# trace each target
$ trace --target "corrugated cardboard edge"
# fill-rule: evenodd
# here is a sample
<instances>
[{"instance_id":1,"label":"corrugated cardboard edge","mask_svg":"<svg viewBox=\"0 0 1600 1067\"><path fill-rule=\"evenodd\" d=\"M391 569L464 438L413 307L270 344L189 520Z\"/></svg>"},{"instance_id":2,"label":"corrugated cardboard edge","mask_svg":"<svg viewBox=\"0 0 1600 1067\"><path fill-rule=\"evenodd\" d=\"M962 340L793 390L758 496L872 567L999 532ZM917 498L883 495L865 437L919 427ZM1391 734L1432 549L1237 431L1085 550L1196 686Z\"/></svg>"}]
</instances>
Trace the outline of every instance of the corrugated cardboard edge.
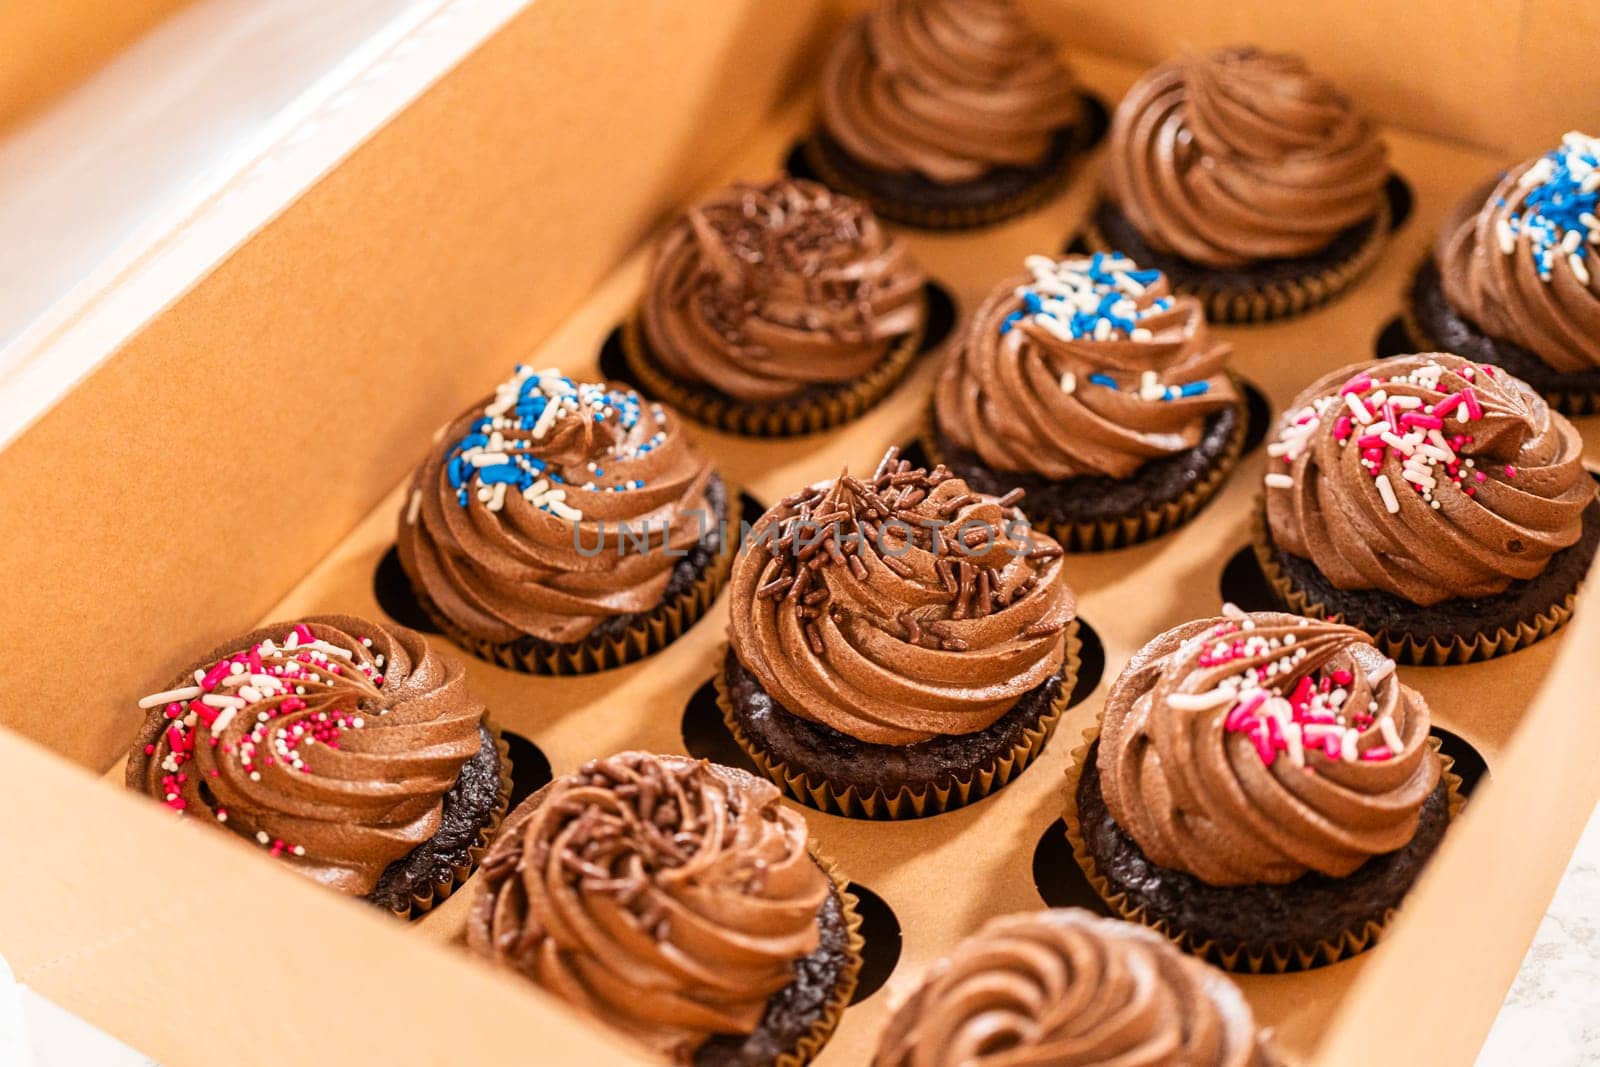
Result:
<instances>
[{"instance_id":1,"label":"corrugated cardboard edge","mask_svg":"<svg viewBox=\"0 0 1600 1067\"><path fill-rule=\"evenodd\" d=\"M1092 887L1120 918L1155 929L1183 950L1229 971L1253 974L1273 974L1331 964L1359 954L1378 943L1400 909L1388 907L1380 921L1368 921L1359 928L1345 930L1313 945L1290 943L1273 944L1258 953L1239 945L1225 945L1212 940L1200 940L1161 919L1151 919L1143 908L1124 894L1114 891L1098 867L1083 835L1076 801L1082 773L1091 746L1101 734L1098 721L1084 731L1082 744L1073 750L1066 771L1066 788L1063 820L1074 857ZM1441 760L1441 776L1446 788L1448 817L1452 825L1466 803L1460 792L1461 778L1452 772L1454 760L1441 752L1439 739L1430 735L1427 742Z\"/></svg>"},{"instance_id":2,"label":"corrugated cardboard edge","mask_svg":"<svg viewBox=\"0 0 1600 1067\"><path fill-rule=\"evenodd\" d=\"M727 727L740 747L764 774L798 801L824 812L850 817L893 820L925 817L972 804L1000 789L1024 771L1042 751L1067 708L1079 672L1081 645L1077 618L1073 619L1067 630L1061 683L1048 709L1011 749L989 764L974 768L968 777L954 777L949 786L916 790L904 785L892 795L878 789L864 794L852 786L842 789L819 776L770 757L744 733L733 710L724 668L728 648L725 644L718 652L713 680L717 703Z\"/></svg>"}]
</instances>

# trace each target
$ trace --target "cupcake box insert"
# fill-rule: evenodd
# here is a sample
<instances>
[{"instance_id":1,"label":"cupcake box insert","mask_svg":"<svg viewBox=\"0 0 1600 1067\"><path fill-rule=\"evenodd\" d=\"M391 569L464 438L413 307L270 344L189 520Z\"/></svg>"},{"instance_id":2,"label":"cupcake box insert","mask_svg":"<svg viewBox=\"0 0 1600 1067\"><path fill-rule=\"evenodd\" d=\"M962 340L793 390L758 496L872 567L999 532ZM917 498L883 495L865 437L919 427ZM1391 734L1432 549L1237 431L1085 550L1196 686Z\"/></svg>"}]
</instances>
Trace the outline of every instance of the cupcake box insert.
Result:
<instances>
[{"instance_id":1,"label":"cupcake box insert","mask_svg":"<svg viewBox=\"0 0 1600 1067\"><path fill-rule=\"evenodd\" d=\"M726 180L769 178L809 126L811 77L843 10L823 2L605 5L507 0L475 12L442 2L340 97L313 111L133 267L19 342L0 381L0 536L9 610L0 621L0 843L14 864L0 891L0 948L21 980L166 1063L274 1064L308 1051L335 1062L511 1062L535 1047L551 1062L650 1062L642 1052L535 990L478 966L461 947L472 884L408 928L316 887L236 842L177 823L164 808L118 789L119 761L142 721L136 702L195 651L263 622L321 611L392 618L383 568L409 481L433 431L523 362L594 380L602 340L637 305L658 224ZM1436 724L1475 748L1489 772L1381 946L1335 967L1239 980L1257 1015L1295 1062L1471 1062L1600 789L1591 659L1600 639L1592 585L1565 631L1489 663L1398 670L1429 702ZM1483 82L1454 75L1446 56L1484 46L1486 28L1429 23L1425 108L1407 115L1402 88L1373 77L1392 48L1353 7L1313 32L1260 5L1170 4L1137 26L1109 4L1030 4L1090 91L1113 103L1182 28L1197 45L1240 41L1303 51L1384 121L1392 162L1417 204L1370 274L1330 307L1284 325L1216 329L1235 348L1230 366L1280 413L1301 388L1331 369L1366 358L1450 205L1488 176L1588 118L1578 64L1530 63L1520 86L1534 119L1490 125L1474 110ZM947 815L886 824L805 811L819 849L892 910L902 943L885 987L849 1009L819 1064L866 1063L891 1010L931 963L995 915L1041 907L1032 858L1060 815L1068 760L1125 660L1157 632L1217 612L1227 565L1247 545L1268 456L1255 447L1210 504L1180 530L1129 549L1066 558L1080 618L1105 650L1102 682L1069 709L1039 760L997 794ZM727 621L726 595L684 637L645 661L585 678L531 677L464 656L472 687L502 729L534 744L557 774L622 749L685 752L684 714L718 668ZM885 448L919 436L943 349L920 358L882 404L838 431L787 441L746 440L694 427L696 444L762 506L845 467L869 472ZM1098 156L1048 206L988 230L942 236L903 230L917 260L968 312L1031 254L1058 252L1092 205ZM1517 6L1537 47L1565 48L1551 23L1576 5L1532 0ZM1600 417L1577 418L1591 470L1600 467ZM277 201L271 169L304 177L292 202ZM435 64L432 85L397 83L396 68ZM1574 112L1557 116L1543 88L1562 90ZM1076 50L1085 46L1127 51L1119 60Z\"/></svg>"}]
</instances>

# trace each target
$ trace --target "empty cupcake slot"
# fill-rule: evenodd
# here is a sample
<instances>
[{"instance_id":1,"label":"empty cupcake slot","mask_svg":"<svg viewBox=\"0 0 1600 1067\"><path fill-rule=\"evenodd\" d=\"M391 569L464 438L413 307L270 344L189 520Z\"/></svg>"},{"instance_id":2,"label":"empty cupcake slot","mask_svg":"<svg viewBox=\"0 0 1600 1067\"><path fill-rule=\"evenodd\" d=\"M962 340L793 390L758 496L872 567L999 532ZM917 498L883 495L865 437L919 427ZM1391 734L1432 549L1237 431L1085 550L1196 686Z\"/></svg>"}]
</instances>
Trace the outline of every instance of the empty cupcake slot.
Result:
<instances>
[{"instance_id":1,"label":"empty cupcake slot","mask_svg":"<svg viewBox=\"0 0 1600 1067\"><path fill-rule=\"evenodd\" d=\"M793 143L785 156L782 164L783 170L793 178L814 181L822 181L807 158L805 147L806 138L802 137Z\"/></svg>"},{"instance_id":2,"label":"empty cupcake slot","mask_svg":"<svg viewBox=\"0 0 1600 1067\"><path fill-rule=\"evenodd\" d=\"M864 942L862 953L863 962L856 989L850 1001L851 1006L870 997L887 982L900 958L902 941L900 924L892 909L880 896L860 884L852 882L846 887L857 899L856 910L861 919L861 932Z\"/></svg>"},{"instance_id":3,"label":"empty cupcake slot","mask_svg":"<svg viewBox=\"0 0 1600 1067\"><path fill-rule=\"evenodd\" d=\"M1066 707L1070 708L1082 703L1097 687L1103 675L1105 667L1105 653L1103 644L1094 628L1080 616L1077 620L1077 633L1080 644L1078 675Z\"/></svg>"},{"instance_id":4,"label":"empty cupcake slot","mask_svg":"<svg viewBox=\"0 0 1600 1067\"><path fill-rule=\"evenodd\" d=\"M928 468L931 464L920 437L903 443L899 446L899 457L911 464L913 468Z\"/></svg>"},{"instance_id":5,"label":"empty cupcake slot","mask_svg":"<svg viewBox=\"0 0 1600 1067\"><path fill-rule=\"evenodd\" d=\"M1041 899L1048 907L1082 907L1102 916L1112 916L1111 910L1089 883L1075 858L1062 819L1056 819L1042 834L1034 851L1032 868L1035 885Z\"/></svg>"},{"instance_id":6,"label":"empty cupcake slot","mask_svg":"<svg viewBox=\"0 0 1600 1067\"><path fill-rule=\"evenodd\" d=\"M1399 230L1411 216L1415 199L1411 185L1403 176L1396 172L1391 172L1386 183L1384 192L1388 202L1390 214L1390 231L1394 232Z\"/></svg>"},{"instance_id":7,"label":"empty cupcake slot","mask_svg":"<svg viewBox=\"0 0 1600 1067\"><path fill-rule=\"evenodd\" d=\"M1084 92L1080 94L1084 112L1084 126L1083 139L1080 143L1080 151L1095 148L1104 138L1109 131L1111 120L1111 113L1107 104L1098 96L1089 92Z\"/></svg>"},{"instance_id":8,"label":"empty cupcake slot","mask_svg":"<svg viewBox=\"0 0 1600 1067\"><path fill-rule=\"evenodd\" d=\"M1271 428L1273 417L1270 403L1263 392L1250 381L1240 378L1238 382L1244 395L1247 416L1246 433L1241 454L1248 454L1260 447Z\"/></svg>"},{"instance_id":9,"label":"empty cupcake slot","mask_svg":"<svg viewBox=\"0 0 1600 1067\"><path fill-rule=\"evenodd\" d=\"M1082 234L1073 234L1062 249L1062 255L1077 256L1086 256L1091 255L1092 251L1085 238Z\"/></svg>"},{"instance_id":10,"label":"empty cupcake slot","mask_svg":"<svg viewBox=\"0 0 1600 1067\"><path fill-rule=\"evenodd\" d=\"M753 526L762 516L765 512L766 508L762 502L747 492L741 491L739 495L739 517L743 523Z\"/></svg>"},{"instance_id":11,"label":"empty cupcake slot","mask_svg":"<svg viewBox=\"0 0 1600 1067\"><path fill-rule=\"evenodd\" d=\"M619 324L608 333L602 343L599 354L599 367L603 378L609 381L623 383L643 393L643 388L631 375L623 348L622 335L622 326Z\"/></svg>"},{"instance_id":12,"label":"empty cupcake slot","mask_svg":"<svg viewBox=\"0 0 1600 1067\"><path fill-rule=\"evenodd\" d=\"M1219 590L1221 602L1234 604L1245 611L1276 611L1285 610L1263 573L1252 546L1246 545L1236 552L1225 565L1220 575Z\"/></svg>"},{"instance_id":13,"label":"empty cupcake slot","mask_svg":"<svg viewBox=\"0 0 1600 1067\"><path fill-rule=\"evenodd\" d=\"M924 295L927 307L927 316L919 353L927 353L943 343L953 329L957 319L957 306L954 296L946 286L934 279L929 279L924 285Z\"/></svg>"},{"instance_id":14,"label":"empty cupcake slot","mask_svg":"<svg viewBox=\"0 0 1600 1067\"><path fill-rule=\"evenodd\" d=\"M1442 754L1451 758L1454 762L1451 771L1461 779L1458 791L1463 799L1469 798L1480 782L1488 776L1488 768L1485 760L1475 747L1459 735L1438 726L1433 726L1429 732L1440 741Z\"/></svg>"},{"instance_id":15,"label":"empty cupcake slot","mask_svg":"<svg viewBox=\"0 0 1600 1067\"><path fill-rule=\"evenodd\" d=\"M391 545L380 559L374 572L373 583L374 596L381 610L390 618L401 625L429 634L437 634L441 632L421 605L401 564L396 546Z\"/></svg>"},{"instance_id":16,"label":"empty cupcake slot","mask_svg":"<svg viewBox=\"0 0 1600 1067\"><path fill-rule=\"evenodd\" d=\"M1374 354L1376 358L1385 359L1413 353L1417 346L1405 325L1403 317L1397 315L1387 322L1374 339Z\"/></svg>"},{"instance_id":17,"label":"empty cupcake slot","mask_svg":"<svg viewBox=\"0 0 1600 1067\"><path fill-rule=\"evenodd\" d=\"M512 787L508 808L513 809L523 801L552 780L553 772L549 759L537 745L522 735L514 732L502 730L501 735L507 746L510 755Z\"/></svg>"},{"instance_id":18,"label":"empty cupcake slot","mask_svg":"<svg viewBox=\"0 0 1600 1067\"><path fill-rule=\"evenodd\" d=\"M708 680L693 693L685 708L681 724L683 743L686 751L697 758L741 769L759 776L763 774L733 737L728 729L722 712L718 705L714 683Z\"/></svg>"}]
</instances>

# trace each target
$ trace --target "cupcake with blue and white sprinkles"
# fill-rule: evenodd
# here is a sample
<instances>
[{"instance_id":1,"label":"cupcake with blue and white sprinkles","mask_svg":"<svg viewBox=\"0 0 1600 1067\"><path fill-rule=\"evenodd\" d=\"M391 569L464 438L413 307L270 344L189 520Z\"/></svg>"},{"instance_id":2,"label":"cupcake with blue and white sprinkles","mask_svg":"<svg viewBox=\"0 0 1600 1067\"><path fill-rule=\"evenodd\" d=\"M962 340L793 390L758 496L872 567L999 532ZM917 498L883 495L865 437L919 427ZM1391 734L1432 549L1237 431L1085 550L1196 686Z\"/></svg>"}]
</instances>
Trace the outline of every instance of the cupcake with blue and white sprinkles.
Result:
<instances>
[{"instance_id":1,"label":"cupcake with blue and white sprinkles","mask_svg":"<svg viewBox=\"0 0 1600 1067\"><path fill-rule=\"evenodd\" d=\"M398 556L420 602L445 632L471 652L504 666L537 673L570 674L606 669L643 657L676 638L704 613L725 580L729 561L725 530L728 490L711 464L692 449L675 414L621 386L575 382L560 372L519 366L512 377L445 427L414 478L399 519Z\"/></svg>"},{"instance_id":2,"label":"cupcake with blue and white sprinkles","mask_svg":"<svg viewBox=\"0 0 1600 1067\"><path fill-rule=\"evenodd\" d=\"M1569 131L1559 147L1511 169L1461 201L1442 226L1432 254L1420 267L1408 298L1407 324L1419 349L1448 351L1503 367L1535 387L1561 412L1583 415L1600 409L1600 267L1594 256L1600 249L1600 138Z\"/></svg>"},{"instance_id":3,"label":"cupcake with blue and white sprinkles","mask_svg":"<svg viewBox=\"0 0 1600 1067\"><path fill-rule=\"evenodd\" d=\"M979 492L1002 497L1020 488L1028 517L1072 551L1121 547L1156 536L1190 519L1218 489L1240 456L1247 421L1240 393L1225 368L1232 346L1211 336L1199 301L1170 293L1166 277L1115 252L1077 258L1027 257L1026 274L1005 280L980 306L938 381L928 445L932 455Z\"/></svg>"}]
</instances>

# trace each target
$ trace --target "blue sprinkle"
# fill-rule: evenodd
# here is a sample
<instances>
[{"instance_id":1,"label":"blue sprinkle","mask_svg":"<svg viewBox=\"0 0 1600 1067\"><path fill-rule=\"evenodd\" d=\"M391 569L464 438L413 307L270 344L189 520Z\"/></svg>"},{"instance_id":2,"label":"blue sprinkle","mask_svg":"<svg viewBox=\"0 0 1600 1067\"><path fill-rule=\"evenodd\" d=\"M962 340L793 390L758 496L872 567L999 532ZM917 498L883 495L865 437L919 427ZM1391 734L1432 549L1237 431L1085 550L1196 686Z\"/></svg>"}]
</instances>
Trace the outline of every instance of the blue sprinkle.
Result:
<instances>
[{"instance_id":1,"label":"blue sprinkle","mask_svg":"<svg viewBox=\"0 0 1600 1067\"><path fill-rule=\"evenodd\" d=\"M1117 382L1107 374L1097 372L1090 375L1088 380L1095 384L1114 389L1118 388Z\"/></svg>"},{"instance_id":2,"label":"blue sprinkle","mask_svg":"<svg viewBox=\"0 0 1600 1067\"><path fill-rule=\"evenodd\" d=\"M1177 393L1181 397L1188 397L1202 395L1209 391L1209 382L1202 380L1183 384Z\"/></svg>"}]
</instances>

